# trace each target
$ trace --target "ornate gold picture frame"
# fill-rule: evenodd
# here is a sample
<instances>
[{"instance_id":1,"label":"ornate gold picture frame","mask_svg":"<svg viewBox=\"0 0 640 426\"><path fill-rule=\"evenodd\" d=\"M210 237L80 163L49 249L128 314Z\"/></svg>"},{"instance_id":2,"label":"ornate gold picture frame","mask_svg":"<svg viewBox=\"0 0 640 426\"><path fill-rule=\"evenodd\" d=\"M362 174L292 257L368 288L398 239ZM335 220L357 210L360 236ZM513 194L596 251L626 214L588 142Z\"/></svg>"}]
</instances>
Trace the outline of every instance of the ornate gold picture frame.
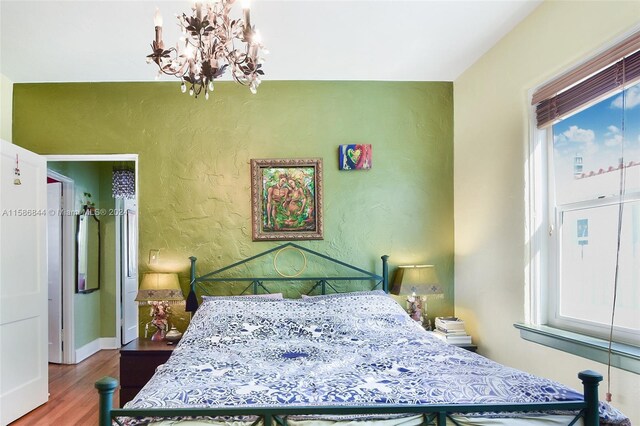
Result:
<instances>
[{"instance_id":1,"label":"ornate gold picture frame","mask_svg":"<svg viewBox=\"0 0 640 426\"><path fill-rule=\"evenodd\" d=\"M309 159L251 159L252 225L252 233L253 241L299 240L310 240L323 239L322 159L316 158Z\"/></svg>"}]
</instances>

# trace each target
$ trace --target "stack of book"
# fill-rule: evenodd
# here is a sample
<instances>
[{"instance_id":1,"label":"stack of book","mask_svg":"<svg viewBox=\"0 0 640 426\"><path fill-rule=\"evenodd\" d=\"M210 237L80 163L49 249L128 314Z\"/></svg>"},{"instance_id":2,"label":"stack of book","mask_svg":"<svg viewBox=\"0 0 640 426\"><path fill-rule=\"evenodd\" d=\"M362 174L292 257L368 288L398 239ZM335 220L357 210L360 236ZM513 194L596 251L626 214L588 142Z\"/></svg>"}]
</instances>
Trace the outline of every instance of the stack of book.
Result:
<instances>
[{"instance_id":1,"label":"stack of book","mask_svg":"<svg viewBox=\"0 0 640 426\"><path fill-rule=\"evenodd\" d=\"M456 345L472 344L472 338L467 333L465 329L464 321L456 317L436 317L435 322L435 335L448 343Z\"/></svg>"}]
</instances>

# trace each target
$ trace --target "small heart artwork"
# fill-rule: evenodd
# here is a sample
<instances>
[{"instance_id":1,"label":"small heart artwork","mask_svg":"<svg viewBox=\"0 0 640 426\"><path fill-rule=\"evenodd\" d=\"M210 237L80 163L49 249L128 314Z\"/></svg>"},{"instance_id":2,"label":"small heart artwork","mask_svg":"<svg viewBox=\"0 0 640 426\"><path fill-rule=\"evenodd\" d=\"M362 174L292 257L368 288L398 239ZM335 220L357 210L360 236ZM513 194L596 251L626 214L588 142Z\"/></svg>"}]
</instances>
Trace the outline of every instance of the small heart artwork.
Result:
<instances>
[{"instance_id":1,"label":"small heart artwork","mask_svg":"<svg viewBox=\"0 0 640 426\"><path fill-rule=\"evenodd\" d=\"M371 169L372 163L372 148L370 144L351 144L347 145L339 145L339 170L352 170Z\"/></svg>"},{"instance_id":2,"label":"small heart artwork","mask_svg":"<svg viewBox=\"0 0 640 426\"><path fill-rule=\"evenodd\" d=\"M347 154L352 163L357 164L360 157L362 153L362 150L360 149L349 149L347 152Z\"/></svg>"}]
</instances>

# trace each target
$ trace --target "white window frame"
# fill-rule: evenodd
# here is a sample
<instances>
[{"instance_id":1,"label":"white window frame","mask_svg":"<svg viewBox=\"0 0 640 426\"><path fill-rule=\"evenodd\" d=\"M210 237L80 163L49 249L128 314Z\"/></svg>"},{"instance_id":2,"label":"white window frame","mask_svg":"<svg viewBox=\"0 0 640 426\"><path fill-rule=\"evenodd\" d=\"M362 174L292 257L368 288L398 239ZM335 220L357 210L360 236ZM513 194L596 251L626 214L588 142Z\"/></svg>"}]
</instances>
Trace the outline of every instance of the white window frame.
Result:
<instances>
[{"instance_id":1,"label":"white window frame","mask_svg":"<svg viewBox=\"0 0 640 426\"><path fill-rule=\"evenodd\" d=\"M527 245L525 280L525 324L540 327L549 327L603 340L608 339L609 327L592 322L563 317L558 314L557 300L559 277L559 241L561 233L560 219L563 212L589 207L608 205L617 205L619 198L614 196L556 207L552 185L553 179L553 151L549 145L553 138L551 125L544 129L537 129L536 124L535 107L530 107L530 134L525 171L526 221L526 236ZM615 327L616 341L636 348L640 346L640 332L633 330ZM640 191L625 195L625 202L640 200ZM532 90L529 95L531 100Z\"/></svg>"},{"instance_id":2,"label":"white window frame","mask_svg":"<svg viewBox=\"0 0 640 426\"><path fill-rule=\"evenodd\" d=\"M529 127L524 160L525 200L525 265L524 318L522 323L514 324L523 339L578 356L606 364L635 373L640 375L640 346L613 342L611 346L606 339L593 338L581 333L567 331L549 326L547 305L548 295L547 281L550 273L556 273L554 265L549 265L548 258L555 255L555 247L549 242L549 233L555 233L550 217L550 204L546 193L548 186L548 132L538 130L536 126L537 120L535 108L529 107ZM602 54L640 30L640 26L636 26L594 54L594 57ZM533 94L545 84L541 85L530 90L526 99L528 107L532 105Z\"/></svg>"},{"instance_id":3,"label":"white window frame","mask_svg":"<svg viewBox=\"0 0 640 426\"><path fill-rule=\"evenodd\" d=\"M547 155L548 184L547 193L549 210L548 212L549 218L553 218L552 227L554 231L549 233L550 247L548 260L549 264L547 292L547 319L548 325L562 329L576 332L595 337L605 339L609 339L610 327L600 323L561 315L559 307L559 296L561 285L560 273L561 255L561 239L563 223L562 217L564 213L591 208L606 206L618 206L620 199L619 194L606 195L602 198L557 205L554 192L551 185L554 181L553 172L553 151L550 147L550 142L553 138L552 125L540 131L546 131ZM640 341L640 331L614 325L614 341L638 345ZM623 202L627 203L640 200L639 192L624 195ZM617 95L613 93L610 97Z\"/></svg>"},{"instance_id":4,"label":"white window frame","mask_svg":"<svg viewBox=\"0 0 640 426\"><path fill-rule=\"evenodd\" d=\"M525 165L525 226L526 255L525 264L525 323L537 326L547 324L547 309L545 301L547 300L547 286L543 286L543 281L548 275L549 266L547 261L550 248L547 235L554 231L549 222L547 189L548 185L547 159L548 153L547 133L537 129L535 108L531 107L529 116L530 132L529 143ZM534 90L530 91L528 104L531 105L531 101Z\"/></svg>"}]
</instances>

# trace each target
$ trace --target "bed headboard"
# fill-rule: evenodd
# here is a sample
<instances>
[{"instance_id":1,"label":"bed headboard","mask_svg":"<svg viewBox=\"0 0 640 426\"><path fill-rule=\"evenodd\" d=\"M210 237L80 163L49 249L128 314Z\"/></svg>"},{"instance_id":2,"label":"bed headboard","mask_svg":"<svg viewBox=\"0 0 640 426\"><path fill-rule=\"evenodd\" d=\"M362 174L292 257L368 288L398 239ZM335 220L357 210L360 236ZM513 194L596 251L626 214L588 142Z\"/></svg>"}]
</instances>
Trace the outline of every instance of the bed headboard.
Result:
<instances>
[{"instance_id":1,"label":"bed headboard","mask_svg":"<svg viewBox=\"0 0 640 426\"><path fill-rule=\"evenodd\" d=\"M265 283L271 282L306 281L315 283L308 294L319 288L322 294L326 294L327 287L335 292L339 292L330 282L335 281L371 281L375 283L373 289L380 287L384 292L389 293L388 268L388 255L381 256L382 262L382 275L377 274L349 264L342 261L293 243L289 242L214 271L200 276L196 276L196 257L190 257L191 264L190 271L190 290L186 304L186 311L195 312L199 306L196 294L196 285L203 283L213 284L224 282L249 282L248 286L243 290L243 294L251 288L252 294L257 294L260 288L269 293ZM351 273L344 276L332 276L320 274L313 276L287 276L278 271L275 260L280 252L288 248L297 249L304 257L306 269L307 259L305 253L311 254L329 263L346 268ZM274 268L280 276L224 277L222 273L270 254L276 252L274 260Z\"/></svg>"}]
</instances>

